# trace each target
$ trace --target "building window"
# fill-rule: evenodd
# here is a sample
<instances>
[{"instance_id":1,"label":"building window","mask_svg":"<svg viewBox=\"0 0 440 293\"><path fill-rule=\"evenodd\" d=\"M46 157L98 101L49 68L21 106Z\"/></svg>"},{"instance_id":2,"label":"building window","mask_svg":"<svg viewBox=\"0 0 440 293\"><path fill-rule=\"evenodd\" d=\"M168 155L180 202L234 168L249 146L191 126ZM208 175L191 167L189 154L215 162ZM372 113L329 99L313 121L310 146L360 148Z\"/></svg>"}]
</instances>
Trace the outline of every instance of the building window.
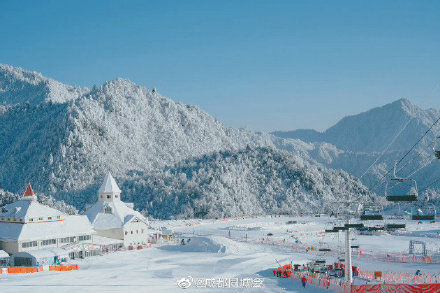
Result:
<instances>
[{"instance_id":1,"label":"building window","mask_svg":"<svg viewBox=\"0 0 440 293\"><path fill-rule=\"evenodd\" d=\"M48 217L48 220L52 220L52 217Z\"/></svg>"},{"instance_id":2,"label":"building window","mask_svg":"<svg viewBox=\"0 0 440 293\"><path fill-rule=\"evenodd\" d=\"M39 220L42 221L44 219L40 217Z\"/></svg>"},{"instance_id":3,"label":"building window","mask_svg":"<svg viewBox=\"0 0 440 293\"><path fill-rule=\"evenodd\" d=\"M144 233L144 229L142 229L141 231L142 235Z\"/></svg>"},{"instance_id":4,"label":"building window","mask_svg":"<svg viewBox=\"0 0 440 293\"><path fill-rule=\"evenodd\" d=\"M57 219L60 219L60 216L57 216Z\"/></svg>"},{"instance_id":5,"label":"building window","mask_svg":"<svg viewBox=\"0 0 440 293\"><path fill-rule=\"evenodd\" d=\"M41 241L41 245L44 246L55 244L56 244L56 239L47 239L49 240L45 240Z\"/></svg>"},{"instance_id":6,"label":"building window","mask_svg":"<svg viewBox=\"0 0 440 293\"><path fill-rule=\"evenodd\" d=\"M128 233L128 231L125 231L125 235L129 234Z\"/></svg>"},{"instance_id":7,"label":"building window","mask_svg":"<svg viewBox=\"0 0 440 293\"><path fill-rule=\"evenodd\" d=\"M33 218L31 218L30 217L29 222L33 222Z\"/></svg>"},{"instance_id":8,"label":"building window","mask_svg":"<svg viewBox=\"0 0 440 293\"><path fill-rule=\"evenodd\" d=\"M118 198L118 195L115 195L115 198Z\"/></svg>"},{"instance_id":9,"label":"building window","mask_svg":"<svg viewBox=\"0 0 440 293\"><path fill-rule=\"evenodd\" d=\"M79 236L79 241L84 241L92 239L91 238L91 236L89 235L82 235L84 236Z\"/></svg>"},{"instance_id":10,"label":"building window","mask_svg":"<svg viewBox=\"0 0 440 293\"><path fill-rule=\"evenodd\" d=\"M106 209L103 211L107 214L112 214L112 208L108 206L104 208Z\"/></svg>"},{"instance_id":11,"label":"building window","mask_svg":"<svg viewBox=\"0 0 440 293\"><path fill-rule=\"evenodd\" d=\"M36 247L38 245L37 241L32 241L30 242L26 242L22 243L22 248Z\"/></svg>"},{"instance_id":12,"label":"building window","mask_svg":"<svg viewBox=\"0 0 440 293\"><path fill-rule=\"evenodd\" d=\"M139 230L136 230L136 233L139 234Z\"/></svg>"},{"instance_id":13,"label":"building window","mask_svg":"<svg viewBox=\"0 0 440 293\"><path fill-rule=\"evenodd\" d=\"M133 234L133 231L131 231L131 234Z\"/></svg>"},{"instance_id":14,"label":"building window","mask_svg":"<svg viewBox=\"0 0 440 293\"><path fill-rule=\"evenodd\" d=\"M70 243L75 242L75 237L64 237L66 238L61 238L60 241L62 243Z\"/></svg>"},{"instance_id":15,"label":"building window","mask_svg":"<svg viewBox=\"0 0 440 293\"><path fill-rule=\"evenodd\" d=\"M107 199L110 199L112 197L109 195L107 195Z\"/></svg>"}]
</instances>

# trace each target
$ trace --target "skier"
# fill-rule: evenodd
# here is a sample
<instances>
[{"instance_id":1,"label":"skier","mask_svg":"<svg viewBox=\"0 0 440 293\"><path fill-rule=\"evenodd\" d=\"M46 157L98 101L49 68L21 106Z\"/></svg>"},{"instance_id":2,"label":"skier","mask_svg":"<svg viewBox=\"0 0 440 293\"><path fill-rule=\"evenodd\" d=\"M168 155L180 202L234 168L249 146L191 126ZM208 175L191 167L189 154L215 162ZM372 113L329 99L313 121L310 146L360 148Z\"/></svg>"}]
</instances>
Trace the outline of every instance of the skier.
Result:
<instances>
[{"instance_id":1,"label":"skier","mask_svg":"<svg viewBox=\"0 0 440 293\"><path fill-rule=\"evenodd\" d=\"M302 285L304 287L304 289L307 283L307 279L304 275L301 279Z\"/></svg>"}]
</instances>

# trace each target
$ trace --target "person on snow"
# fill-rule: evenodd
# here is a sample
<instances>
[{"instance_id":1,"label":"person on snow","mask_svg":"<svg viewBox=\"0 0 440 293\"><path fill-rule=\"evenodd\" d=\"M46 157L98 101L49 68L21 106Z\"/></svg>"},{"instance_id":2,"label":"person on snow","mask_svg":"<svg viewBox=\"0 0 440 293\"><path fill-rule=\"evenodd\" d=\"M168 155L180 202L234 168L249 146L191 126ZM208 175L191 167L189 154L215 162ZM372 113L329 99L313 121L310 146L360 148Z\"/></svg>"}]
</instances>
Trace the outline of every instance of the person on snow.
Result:
<instances>
[{"instance_id":1,"label":"person on snow","mask_svg":"<svg viewBox=\"0 0 440 293\"><path fill-rule=\"evenodd\" d=\"M301 279L302 285L304 287L305 287L307 283L307 279L304 275Z\"/></svg>"}]
</instances>

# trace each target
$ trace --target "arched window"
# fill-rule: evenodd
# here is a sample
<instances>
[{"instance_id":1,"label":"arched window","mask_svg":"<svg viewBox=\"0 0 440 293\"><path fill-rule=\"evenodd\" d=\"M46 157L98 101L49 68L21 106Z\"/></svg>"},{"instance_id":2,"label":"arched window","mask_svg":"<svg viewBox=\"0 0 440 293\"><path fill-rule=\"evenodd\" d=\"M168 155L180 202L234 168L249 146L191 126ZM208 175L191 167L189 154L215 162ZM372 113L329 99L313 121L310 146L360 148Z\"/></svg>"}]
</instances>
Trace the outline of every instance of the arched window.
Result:
<instances>
[{"instance_id":1,"label":"arched window","mask_svg":"<svg viewBox=\"0 0 440 293\"><path fill-rule=\"evenodd\" d=\"M106 208L105 206L104 212L107 214L112 214L112 208L108 206Z\"/></svg>"}]
</instances>

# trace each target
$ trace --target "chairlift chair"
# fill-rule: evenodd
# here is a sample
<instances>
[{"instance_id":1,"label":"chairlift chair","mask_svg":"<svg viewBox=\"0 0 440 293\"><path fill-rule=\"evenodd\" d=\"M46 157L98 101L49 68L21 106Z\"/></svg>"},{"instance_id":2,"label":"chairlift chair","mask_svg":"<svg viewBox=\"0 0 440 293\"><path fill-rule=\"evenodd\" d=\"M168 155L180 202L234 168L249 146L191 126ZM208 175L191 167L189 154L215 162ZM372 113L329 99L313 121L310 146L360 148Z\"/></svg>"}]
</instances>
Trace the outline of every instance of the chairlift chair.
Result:
<instances>
[{"instance_id":1,"label":"chairlift chair","mask_svg":"<svg viewBox=\"0 0 440 293\"><path fill-rule=\"evenodd\" d=\"M436 136L434 139L433 150L434 150L434 154L438 160L439 158L440 160L440 149L436 144L437 140L439 140L440 138L440 136Z\"/></svg>"},{"instance_id":2,"label":"chairlift chair","mask_svg":"<svg viewBox=\"0 0 440 293\"><path fill-rule=\"evenodd\" d=\"M390 181L386 181L385 191L385 195L387 200L391 202L410 202L417 201L418 199L418 191L417 184L416 180L415 180L411 178L407 178L397 177L396 172L396 164L395 162L394 167L393 176ZM389 192L389 183L391 182L400 182L398 183L407 182L412 182L412 187L409 191L408 193L395 195L390 195Z\"/></svg>"},{"instance_id":3,"label":"chairlift chair","mask_svg":"<svg viewBox=\"0 0 440 293\"><path fill-rule=\"evenodd\" d=\"M352 240L351 248L354 249L359 249L360 247L359 243L357 239L353 239L355 240Z\"/></svg>"},{"instance_id":4,"label":"chairlift chair","mask_svg":"<svg viewBox=\"0 0 440 293\"><path fill-rule=\"evenodd\" d=\"M436 209L434 205L433 204L429 204L422 207L414 207L412 211L411 220L422 221L434 221L436 216Z\"/></svg>"},{"instance_id":5,"label":"chairlift chair","mask_svg":"<svg viewBox=\"0 0 440 293\"><path fill-rule=\"evenodd\" d=\"M386 223L384 225L384 230L389 231L394 231L398 229L405 229L406 227L406 221L404 217L402 216L395 216L388 219L386 219Z\"/></svg>"},{"instance_id":6,"label":"chairlift chair","mask_svg":"<svg viewBox=\"0 0 440 293\"><path fill-rule=\"evenodd\" d=\"M401 182L409 181L413 183L413 186L407 194L389 195L388 188L389 182L386 183L385 191L386 199L387 201L394 202L413 202L418 200L417 197L418 197L417 184L415 180L414 179L404 178L393 178L390 180Z\"/></svg>"},{"instance_id":7,"label":"chairlift chair","mask_svg":"<svg viewBox=\"0 0 440 293\"><path fill-rule=\"evenodd\" d=\"M320 241L318 251L321 252L330 252L331 250L330 246L327 243L321 242Z\"/></svg>"},{"instance_id":8,"label":"chairlift chair","mask_svg":"<svg viewBox=\"0 0 440 293\"><path fill-rule=\"evenodd\" d=\"M325 231L327 233L337 233L338 231L334 229L334 227L335 223L331 222L327 222L329 223L326 223L324 232Z\"/></svg>"},{"instance_id":9,"label":"chairlift chair","mask_svg":"<svg viewBox=\"0 0 440 293\"><path fill-rule=\"evenodd\" d=\"M381 207L383 206L370 204L364 207L361 215L360 218L361 221L380 220L383 220L383 208Z\"/></svg>"}]
</instances>

